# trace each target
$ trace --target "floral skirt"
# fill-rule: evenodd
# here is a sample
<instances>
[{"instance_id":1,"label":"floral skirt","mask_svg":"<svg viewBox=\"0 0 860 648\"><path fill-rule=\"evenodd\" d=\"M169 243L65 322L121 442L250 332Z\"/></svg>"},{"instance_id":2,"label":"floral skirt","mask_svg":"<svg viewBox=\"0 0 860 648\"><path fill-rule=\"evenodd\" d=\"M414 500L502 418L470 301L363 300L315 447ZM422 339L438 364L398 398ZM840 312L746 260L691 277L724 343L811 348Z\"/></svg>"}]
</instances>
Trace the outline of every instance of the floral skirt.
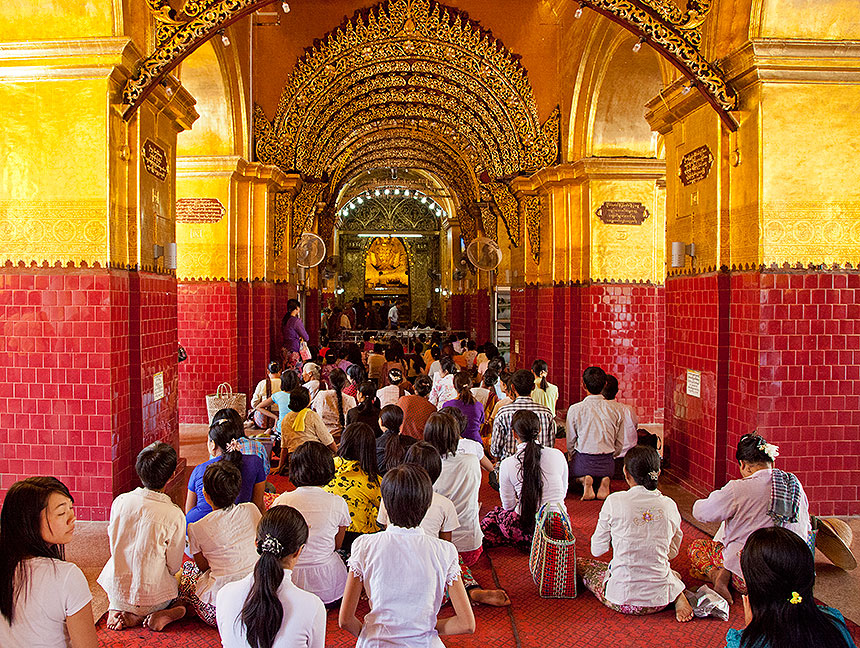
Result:
<instances>
[{"instance_id":1,"label":"floral skirt","mask_svg":"<svg viewBox=\"0 0 860 648\"><path fill-rule=\"evenodd\" d=\"M691 575L695 577L701 577L705 580L710 580L714 570L724 567L723 556L723 544L709 539L698 539L691 542L688 552L691 562ZM744 580L732 572L731 582L736 591L742 594L747 592Z\"/></svg>"},{"instance_id":2,"label":"floral skirt","mask_svg":"<svg viewBox=\"0 0 860 648\"><path fill-rule=\"evenodd\" d=\"M180 599L183 604L193 609L200 619L210 626L217 627L216 614L216 609L214 605L205 603L198 598L196 591L196 585L201 573L197 566L191 561L187 560L183 564L179 585L179 589Z\"/></svg>"},{"instance_id":3,"label":"floral skirt","mask_svg":"<svg viewBox=\"0 0 860 648\"><path fill-rule=\"evenodd\" d=\"M609 563L591 559L577 559L577 572L586 588L594 594L597 599L607 607L620 613L632 615L644 615L656 613L664 610L667 606L650 607L646 606L620 605L608 601L605 597L605 584L608 572Z\"/></svg>"},{"instance_id":4,"label":"floral skirt","mask_svg":"<svg viewBox=\"0 0 860 648\"><path fill-rule=\"evenodd\" d=\"M499 505L488 511L480 523L481 529L484 535L484 545L490 547L506 545L518 546L522 548L530 544L532 536L524 533L520 526L520 515L513 510L507 511Z\"/></svg>"}]
</instances>

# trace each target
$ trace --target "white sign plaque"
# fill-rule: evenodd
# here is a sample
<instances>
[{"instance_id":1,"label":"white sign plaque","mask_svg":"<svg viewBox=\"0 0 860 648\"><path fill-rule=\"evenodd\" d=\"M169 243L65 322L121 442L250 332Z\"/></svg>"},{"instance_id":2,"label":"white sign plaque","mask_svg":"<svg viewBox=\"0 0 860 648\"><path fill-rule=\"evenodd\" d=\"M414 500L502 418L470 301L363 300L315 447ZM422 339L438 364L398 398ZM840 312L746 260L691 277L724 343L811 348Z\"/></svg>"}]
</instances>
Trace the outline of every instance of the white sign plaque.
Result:
<instances>
[{"instance_id":1,"label":"white sign plaque","mask_svg":"<svg viewBox=\"0 0 860 648\"><path fill-rule=\"evenodd\" d=\"M164 397L164 381L163 372L159 372L153 375L153 400L158 401Z\"/></svg>"},{"instance_id":2,"label":"white sign plaque","mask_svg":"<svg viewBox=\"0 0 860 648\"><path fill-rule=\"evenodd\" d=\"M701 372L692 370L687 370L686 389L687 395L693 396L699 398L701 397Z\"/></svg>"}]
</instances>

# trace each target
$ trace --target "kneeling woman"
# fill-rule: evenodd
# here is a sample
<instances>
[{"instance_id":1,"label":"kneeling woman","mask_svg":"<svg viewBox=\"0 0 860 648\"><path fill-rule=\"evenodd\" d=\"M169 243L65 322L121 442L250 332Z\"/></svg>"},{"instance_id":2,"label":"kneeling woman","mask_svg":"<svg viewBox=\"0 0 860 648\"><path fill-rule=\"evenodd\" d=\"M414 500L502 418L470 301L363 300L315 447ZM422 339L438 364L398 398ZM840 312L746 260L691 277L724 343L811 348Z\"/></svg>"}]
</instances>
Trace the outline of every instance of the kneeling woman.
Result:
<instances>
[{"instance_id":1,"label":"kneeling woman","mask_svg":"<svg viewBox=\"0 0 860 648\"><path fill-rule=\"evenodd\" d=\"M500 495L502 505L489 511L480 522L486 547L514 543L527 551L534 532L536 513L543 504L558 503L563 509L568 481L568 465L563 453L555 448L543 448L537 441L541 423L536 414L529 410L519 410L512 417L511 426L519 441L516 453L502 461L499 472Z\"/></svg>"},{"instance_id":2,"label":"kneeling woman","mask_svg":"<svg viewBox=\"0 0 860 648\"><path fill-rule=\"evenodd\" d=\"M681 519L675 502L657 491L660 462L659 454L652 448L637 445L625 455L624 475L631 489L609 495L602 507L596 529L591 539L591 553L598 557L613 549L613 557L610 563L586 559L577 560L577 569L585 585L607 607L626 614L641 615L659 612L674 602L676 619L683 623L693 618L693 610L683 593L685 586L679 575L671 569L669 561L677 555L682 540Z\"/></svg>"},{"instance_id":3,"label":"kneeling woman","mask_svg":"<svg viewBox=\"0 0 860 648\"><path fill-rule=\"evenodd\" d=\"M691 543L689 551L692 565L691 573L712 581L714 589L732 604L732 598L728 588L730 582L739 593L746 593L746 588L741 574L740 555L749 535L762 527L781 526L794 532L812 548L814 543L808 510L808 500L798 479L792 474L774 468L774 462L778 455L778 446L769 444L757 433L742 436L737 446L736 455L742 479L731 481L721 489L710 494L708 499L695 501L692 511L694 517L703 522L724 522L714 540L696 540Z\"/></svg>"}]
</instances>

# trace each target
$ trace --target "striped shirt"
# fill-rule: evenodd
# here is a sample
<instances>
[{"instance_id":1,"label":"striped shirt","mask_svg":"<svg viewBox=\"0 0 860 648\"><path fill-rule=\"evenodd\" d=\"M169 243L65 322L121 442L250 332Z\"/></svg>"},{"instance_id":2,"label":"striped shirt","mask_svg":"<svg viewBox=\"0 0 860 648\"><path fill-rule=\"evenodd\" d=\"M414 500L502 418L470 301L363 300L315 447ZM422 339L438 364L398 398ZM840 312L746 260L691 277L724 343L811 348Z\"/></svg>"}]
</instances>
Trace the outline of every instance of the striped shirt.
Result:
<instances>
[{"instance_id":1,"label":"striped shirt","mask_svg":"<svg viewBox=\"0 0 860 648\"><path fill-rule=\"evenodd\" d=\"M530 396L518 396L513 402L501 408L495 418L493 424L490 451L500 461L515 454L519 441L511 426L512 418L517 411L524 410L533 411L538 417L540 424L540 430L536 441L545 447L555 447L556 428L554 420L554 414L546 407L533 401Z\"/></svg>"}]
</instances>

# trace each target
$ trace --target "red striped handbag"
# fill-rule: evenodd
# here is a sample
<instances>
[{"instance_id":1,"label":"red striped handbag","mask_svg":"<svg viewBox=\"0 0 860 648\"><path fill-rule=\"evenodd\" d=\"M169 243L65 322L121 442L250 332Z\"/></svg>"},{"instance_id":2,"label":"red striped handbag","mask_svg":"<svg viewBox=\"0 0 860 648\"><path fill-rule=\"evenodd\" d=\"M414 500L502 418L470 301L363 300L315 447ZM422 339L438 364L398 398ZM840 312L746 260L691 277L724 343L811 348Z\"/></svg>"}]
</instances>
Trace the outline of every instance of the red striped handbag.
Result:
<instances>
[{"instance_id":1,"label":"red striped handbag","mask_svg":"<svg viewBox=\"0 0 860 648\"><path fill-rule=\"evenodd\" d=\"M544 504L536 515L536 527L532 542L529 560L529 570L542 598L573 598L577 597L575 540L567 512L562 506Z\"/></svg>"}]
</instances>

